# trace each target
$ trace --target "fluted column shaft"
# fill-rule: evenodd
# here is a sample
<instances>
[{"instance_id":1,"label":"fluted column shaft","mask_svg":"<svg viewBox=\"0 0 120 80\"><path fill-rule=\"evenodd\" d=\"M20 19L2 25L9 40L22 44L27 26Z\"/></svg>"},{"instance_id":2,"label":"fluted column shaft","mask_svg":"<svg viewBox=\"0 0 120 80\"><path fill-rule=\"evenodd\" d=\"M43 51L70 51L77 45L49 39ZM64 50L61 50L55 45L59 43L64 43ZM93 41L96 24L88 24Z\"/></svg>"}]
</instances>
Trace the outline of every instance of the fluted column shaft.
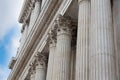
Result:
<instances>
[{"instance_id":1,"label":"fluted column shaft","mask_svg":"<svg viewBox=\"0 0 120 80\"><path fill-rule=\"evenodd\" d=\"M47 75L47 79L45 80L54 80L54 76L53 78L54 74L54 72L53 74L54 70L54 65L55 67L54 62L55 55L54 57L56 50L56 45L55 41L50 41L49 48L49 57L48 64Z\"/></svg>"},{"instance_id":2,"label":"fluted column shaft","mask_svg":"<svg viewBox=\"0 0 120 80\"><path fill-rule=\"evenodd\" d=\"M76 58L76 71L75 71L76 73L75 80L88 80L88 64L89 66L88 62L89 64L88 59L88 48L89 44L88 46L89 36L88 37L89 33L90 19L89 21L90 13L90 1L88 0L78 0L79 9L78 22L77 38L77 43Z\"/></svg>"},{"instance_id":3,"label":"fluted column shaft","mask_svg":"<svg viewBox=\"0 0 120 80\"><path fill-rule=\"evenodd\" d=\"M115 70L115 58L114 45L113 28L112 22L111 9L111 4L110 0L91 0L91 20L90 37L90 47L89 62L90 66L89 67L89 80L116 80L115 77L116 77Z\"/></svg>"},{"instance_id":4,"label":"fluted column shaft","mask_svg":"<svg viewBox=\"0 0 120 80\"><path fill-rule=\"evenodd\" d=\"M56 64L55 72L55 76L54 74L55 79L53 80L70 80L70 62L71 48L71 32L68 25L65 24L67 23L62 23L65 21L61 20L62 22L59 23L58 21L57 39L56 50L57 50L55 56L55 66Z\"/></svg>"},{"instance_id":5,"label":"fluted column shaft","mask_svg":"<svg viewBox=\"0 0 120 80\"><path fill-rule=\"evenodd\" d=\"M36 65L36 69L35 80L46 80L46 63L42 60L40 61L38 61Z\"/></svg>"}]
</instances>

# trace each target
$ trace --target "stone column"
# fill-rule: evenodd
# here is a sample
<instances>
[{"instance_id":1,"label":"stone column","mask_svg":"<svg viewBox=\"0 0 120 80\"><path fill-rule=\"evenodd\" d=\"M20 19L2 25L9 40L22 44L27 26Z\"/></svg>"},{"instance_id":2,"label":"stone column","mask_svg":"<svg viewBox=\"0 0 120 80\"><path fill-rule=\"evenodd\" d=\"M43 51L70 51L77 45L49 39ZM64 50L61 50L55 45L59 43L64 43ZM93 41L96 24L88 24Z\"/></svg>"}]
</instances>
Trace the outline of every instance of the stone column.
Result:
<instances>
[{"instance_id":1,"label":"stone column","mask_svg":"<svg viewBox=\"0 0 120 80\"><path fill-rule=\"evenodd\" d=\"M70 25L71 27L70 22L70 20L66 19L61 16L60 15L57 21L58 28L57 33L57 38L56 51L57 49L55 56L55 66L56 66L55 70L54 79L52 80L70 80L70 63L71 49L71 34Z\"/></svg>"},{"instance_id":2,"label":"stone column","mask_svg":"<svg viewBox=\"0 0 120 80\"><path fill-rule=\"evenodd\" d=\"M32 74L31 72L30 80L35 80L35 72L33 72Z\"/></svg>"},{"instance_id":3,"label":"stone column","mask_svg":"<svg viewBox=\"0 0 120 80\"><path fill-rule=\"evenodd\" d=\"M36 71L35 73L35 68L33 64L31 65L29 66L31 66L30 71L30 80L35 80L35 75Z\"/></svg>"},{"instance_id":4,"label":"stone column","mask_svg":"<svg viewBox=\"0 0 120 80\"><path fill-rule=\"evenodd\" d=\"M89 80L116 80L115 65L115 51L114 44L113 27L112 21L111 8L111 0L91 0L91 20L90 37L90 46L89 63Z\"/></svg>"},{"instance_id":5,"label":"stone column","mask_svg":"<svg viewBox=\"0 0 120 80\"><path fill-rule=\"evenodd\" d=\"M45 63L46 59L45 58L37 56L36 59L36 69L35 67L36 72L35 76L35 80L46 80L46 61Z\"/></svg>"},{"instance_id":6,"label":"stone column","mask_svg":"<svg viewBox=\"0 0 120 80\"><path fill-rule=\"evenodd\" d=\"M54 72L53 74L54 70L54 65L55 67L54 62L54 60L55 56L54 56L56 52L56 37L54 32L53 34L52 30L49 36L49 57L48 64L47 75L46 79L47 78L46 80L54 80L54 76L53 78L54 74Z\"/></svg>"},{"instance_id":7,"label":"stone column","mask_svg":"<svg viewBox=\"0 0 120 80\"><path fill-rule=\"evenodd\" d=\"M89 64L88 59L88 52L89 48L88 50L89 44L88 46L89 37L89 33L90 19L89 21L90 15L90 1L88 0L78 0L79 9L78 22L77 37L77 43L76 58L76 71L75 71L76 73L75 80L88 80L88 64L89 66L88 62Z\"/></svg>"},{"instance_id":8,"label":"stone column","mask_svg":"<svg viewBox=\"0 0 120 80\"><path fill-rule=\"evenodd\" d=\"M35 80L35 73L32 73L30 77L30 80Z\"/></svg>"}]
</instances>

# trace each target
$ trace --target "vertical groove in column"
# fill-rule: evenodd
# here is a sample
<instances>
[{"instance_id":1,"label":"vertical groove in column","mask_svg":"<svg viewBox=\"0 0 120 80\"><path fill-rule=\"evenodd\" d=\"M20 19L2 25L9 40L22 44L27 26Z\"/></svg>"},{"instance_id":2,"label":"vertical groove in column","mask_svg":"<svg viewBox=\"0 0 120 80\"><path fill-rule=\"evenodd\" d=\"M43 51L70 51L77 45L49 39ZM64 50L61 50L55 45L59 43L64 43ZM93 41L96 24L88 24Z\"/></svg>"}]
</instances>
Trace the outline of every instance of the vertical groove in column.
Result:
<instances>
[{"instance_id":1,"label":"vertical groove in column","mask_svg":"<svg viewBox=\"0 0 120 80\"><path fill-rule=\"evenodd\" d=\"M89 65L90 63L89 71L90 75L89 73L89 80L116 80L115 77L116 79L115 66L115 61L114 42L113 29L112 20L111 9L111 5L110 0L91 0L91 20L90 37L90 49L89 62L90 60Z\"/></svg>"},{"instance_id":2,"label":"vertical groove in column","mask_svg":"<svg viewBox=\"0 0 120 80\"><path fill-rule=\"evenodd\" d=\"M49 48L49 59L48 64L47 75L47 79L45 80L54 80L54 67L55 69L54 65L55 67L54 61L55 55L54 57L56 49L56 44L57 43L54 42L50 43Z\"/></svg>"},{"instance_id":3,"label":"vertical groove in column","mask_svg":"<svg viewBox=\"0 0 120 80\"><path fill-rule=\"evenodd\" d=\"M76 69L75 76L76 74L75 79L76 80L88 80L88 48L89 44L88 46L89 42L88 44L89 38L89 34L88 36L89 32L88 34L89 30L90 22L89 23L90 19L89 21L90 15L90 4L89 0L84 0L80 1L78 0L79 10L78 24L77 39L77 43L76 58Z\"/></svg>"},{"instance_id":4,"label":"vertical groove in column","mask_svg":"<svg viewBox=\"0 0 120 80\"><path fill-rule=\"evenodd\" d=\"M116 58L116 68L117 76L117 80L120 80L120 53L119 55L120 51L120 46L119 48L120 44L120 34L119 36L120 32L120 0L113 0L113 11L112 9L113 13L113 16L114 28L115 44Z\"/></svg>"},{"instance_id":5,"label":"vertical groove in column","mask_svg":"<svg viewBox=\"0 0 120 80\"><path fill-rule=\"evenodd\" d=\"M62 26L60 29L61 30L57 32L57 38L56 51L57 49L55 56L55 61L56 67L55 72L56 70L55 74L56 73L54 77L56 78L53 80L70 80L70 62L71 48L71 34L69 30L66 30L67 27L64 28L64 30Z\"/></svg>"}]
</instances>

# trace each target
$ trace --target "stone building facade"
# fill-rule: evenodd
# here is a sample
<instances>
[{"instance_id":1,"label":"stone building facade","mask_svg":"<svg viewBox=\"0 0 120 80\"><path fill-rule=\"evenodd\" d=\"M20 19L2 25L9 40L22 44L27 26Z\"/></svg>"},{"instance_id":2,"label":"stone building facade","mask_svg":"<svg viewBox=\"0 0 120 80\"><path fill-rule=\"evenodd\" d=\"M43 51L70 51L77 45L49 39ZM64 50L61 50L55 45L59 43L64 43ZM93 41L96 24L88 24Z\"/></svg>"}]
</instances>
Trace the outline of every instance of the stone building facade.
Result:
<instances>
[{"instance_id":1,"label":"stone building facade","mask_svg":"<svg viewBox=\"0 0 120 80\"><path fill-rule=\"evenodd\" d=\"M11 72L8 78L8 80L120 80L119 78L120 74L120 0L24 0L23 6L19 17L19 21L22 25L22 29L21 31L22 35L20 40L20 44L16 57L12 58L9 67L11 70Z\"/></svg>"}]
</instances>

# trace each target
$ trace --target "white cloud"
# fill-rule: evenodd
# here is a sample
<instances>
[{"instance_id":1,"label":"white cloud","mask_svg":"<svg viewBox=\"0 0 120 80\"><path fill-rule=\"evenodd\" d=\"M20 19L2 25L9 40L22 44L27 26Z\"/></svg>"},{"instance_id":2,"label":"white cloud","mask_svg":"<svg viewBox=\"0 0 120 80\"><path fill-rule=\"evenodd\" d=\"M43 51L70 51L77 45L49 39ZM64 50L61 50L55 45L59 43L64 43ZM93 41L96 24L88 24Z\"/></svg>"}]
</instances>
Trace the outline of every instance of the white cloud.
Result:
<instances>
[{"instance_id":1,"label":"white cloud","mask_svg":"<svg viewBox=\"0 0 120 80\"><path fill-rule=\"evenodd\" d=\"M7 76L9 75L10 70L5 67L4 67L0 65L0 80L7 80Z\"/></svg>"},{"instance_id":2,"label":"white cloud","mask_svg":"<svg viewBox=\"0 0 120 80\"><path fill-rule=\"evenodd\" d=\"M5 46L6 50L7 51L9 56L12 57L14 56L15 58L19 45L20 45L19 41L20 37L19 35L16 35L12 36L12 39L9 44Z\"/></svg>"},{"instance_id":3,"label":"white cloud","mask_svg":"<svg viewBox=\"0 0 120 80\"><path fill-rule=\"evenodd\" d=\"M7 35L10 30L17 25L16 28L17 26L19 30L21 27L20 28L20 24L18 24L18 19L20 12L22 6L23 0L0 0L0 40L3 40L5 36L6 35ZM19 39L20 35L14 35L12 38L11 42L7 45L5 45L6 47L7 52L9 52L8 57L9 55L9 58L16 55L16 52L19 45ZM0 80L7 80L10 70L9 71L8 66L4 66L4 68L1 64L0 67Z\"/></svg>"},{"instance_id":4,"label":"white cloud","mask_svg":"<svg viewBox=\"0 0 120 80\"><path fill-rule=\"evenodd\" d=\"M23 0L0 0L0 40L4 38L4 36L8 33L11 28L12 30L12 26L13 28L16 23L19 27L18 20L19 14L22 6Z\"/></svg>"},{"instance_id":5,"label":"white cloud","mask_svg":"<svg viewBox=\"0 0 120 80\"><path fill-rule=\"evenodd\" d=\"M7 80L8 77L10 73L10 70L8 68L9 63L11 59L11 57L15 57L17 52L17 50L19 46L20 43L19 42L20 35L18 34L13 35L11 38L13 39L11 39L9 44L5 45L5 50L6 50L8 55L6 57L6 61L2 61L5 62L7 62L7 66L5 65L0 65L0 80ZM2 67L3 66L5 67Z\"/></svg>"},{"instance_id":6,"label":"white cloud","mask_svg":"<svg viewBox=\"0 0 120 80\"><path fill-rule=\"evenodd\" d=\"M11 55L14 56L15 56L16 52L17 52L17 48L18 48L20 43L19 42L19 37L17 37L19 36L15 37L12 39L11 46L12 50L11 48ZM15 50L16 50L16 51L15 52Z\"/></svg>"}]
</instances>

